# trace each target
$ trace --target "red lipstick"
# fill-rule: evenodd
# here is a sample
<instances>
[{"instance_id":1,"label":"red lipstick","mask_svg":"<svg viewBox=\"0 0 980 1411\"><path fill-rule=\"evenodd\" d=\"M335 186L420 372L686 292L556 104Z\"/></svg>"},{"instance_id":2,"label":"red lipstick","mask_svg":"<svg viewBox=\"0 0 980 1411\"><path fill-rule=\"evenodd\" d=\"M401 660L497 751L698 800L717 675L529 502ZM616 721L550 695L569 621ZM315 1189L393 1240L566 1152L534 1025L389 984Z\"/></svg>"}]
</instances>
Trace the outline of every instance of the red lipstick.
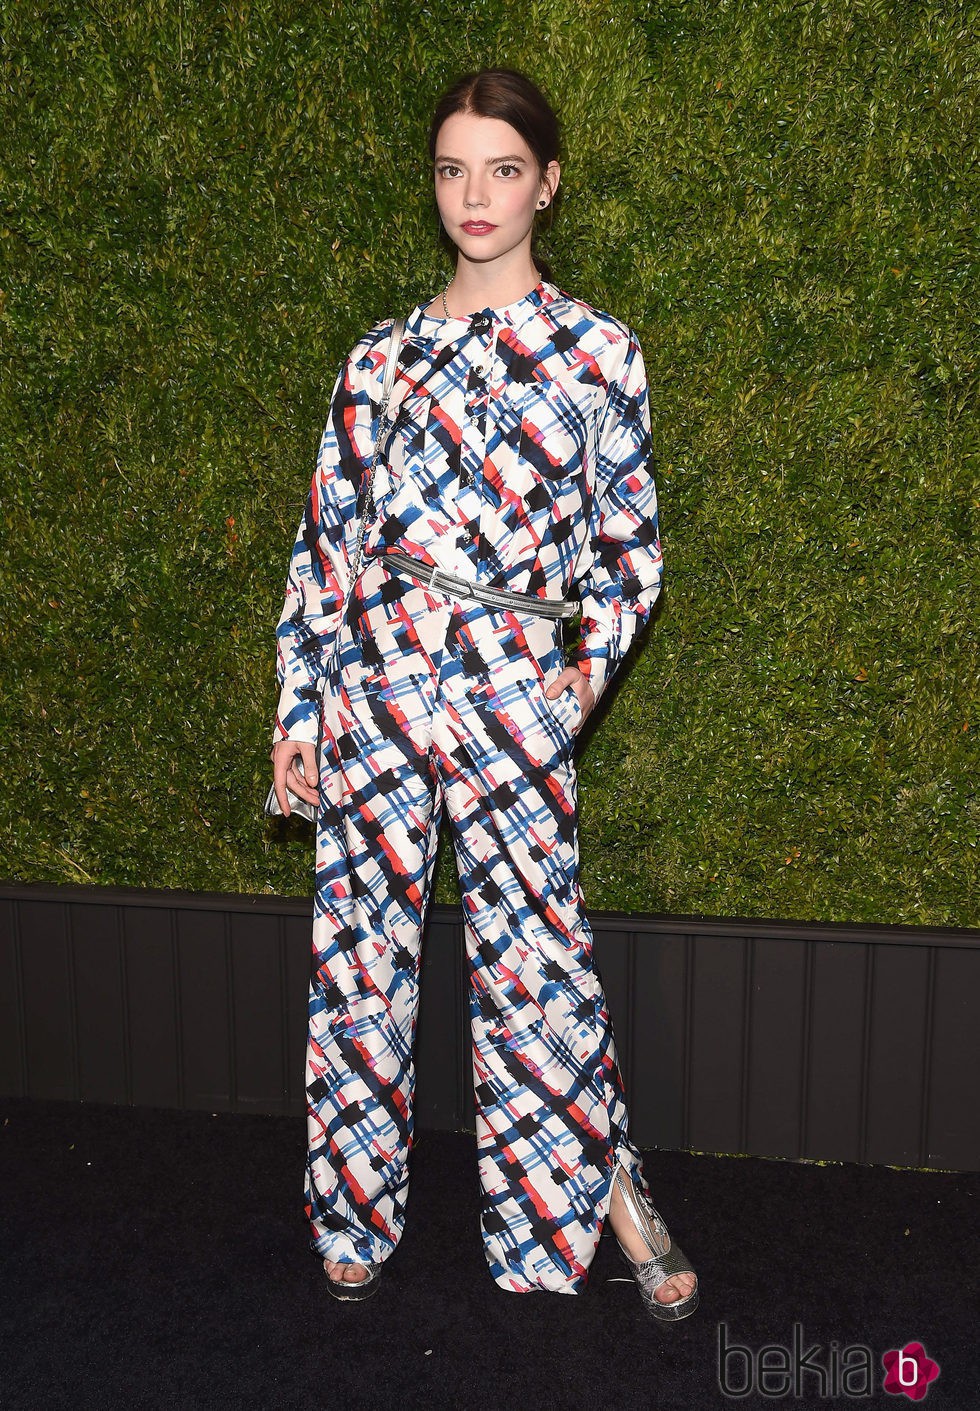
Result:
<instances>
[{"instance_id":1,"label":"red lipstick","mask_svg":"<svg viewBox=\"0 0 980 1411\"><path fill-rule=\"evenodd\" d=\"M488 234L495 230L496 226L490 223L483 221L466 221L461 227L467 234L476 236Z\"/></svg>"}]
</instances>

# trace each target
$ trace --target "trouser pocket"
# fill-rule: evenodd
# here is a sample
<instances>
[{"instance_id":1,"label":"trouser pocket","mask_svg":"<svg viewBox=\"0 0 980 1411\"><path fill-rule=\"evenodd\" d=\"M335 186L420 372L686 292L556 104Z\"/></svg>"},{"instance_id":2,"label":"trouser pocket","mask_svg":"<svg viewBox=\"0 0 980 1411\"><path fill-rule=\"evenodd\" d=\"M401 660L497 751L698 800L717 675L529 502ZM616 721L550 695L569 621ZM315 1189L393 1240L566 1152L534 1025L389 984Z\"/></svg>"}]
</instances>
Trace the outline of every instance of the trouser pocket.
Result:
<instances>
[{"instance_id":1,"label":"trouser pocket","mask_svg":"<svg viewBox=\"0 0 980 1411\"><path fill-rule=\"evenodd\" d=\"M578 732L581 726L583 718L583 710L577 693L572 686L567 686L558 697L553 699L545 694L545 699L552 714L567 731L570 736L574 737Z\"/></svg>"}]
</instances>

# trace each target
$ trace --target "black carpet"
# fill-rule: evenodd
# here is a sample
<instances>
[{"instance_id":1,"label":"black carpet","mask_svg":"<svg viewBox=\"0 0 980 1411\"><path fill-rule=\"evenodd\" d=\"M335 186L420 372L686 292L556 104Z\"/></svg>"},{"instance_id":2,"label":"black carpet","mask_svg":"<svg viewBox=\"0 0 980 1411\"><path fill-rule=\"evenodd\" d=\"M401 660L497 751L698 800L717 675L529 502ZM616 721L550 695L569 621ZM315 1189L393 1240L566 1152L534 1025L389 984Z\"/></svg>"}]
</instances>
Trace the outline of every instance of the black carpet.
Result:
<instances>
[{"instance_id":1,"label":"black carpet","mask_svg":"<svg viewBox=\"0 0 980 1411\"><path fill-rule=\"evenodd\" d=\"M702 1278L702 1306L689 1320L663 1329L647 1317L622 1264L611 1241L603 1241L584 1296L506 1294L488 1277L478 1233L474 1138L423 1132L416 1145L408 1229L372 1301L341 1305L329 1297L321 1268L308 1251L300 1201L305 1135L302 1120L19 1101L0 1103L0 1196L3 1224L0 1300L0 1407L40 1411L62 1408L462 1408L467 1411L657 1408L908 1406L979 1408L976 1176L653 1152L645 1158L655 1202ZM800 1353L815 1346L798 1388L768 1396L727 1396L719 1381L719 1325L724 1322L729 1342L746 1347L755 1365L764 1345L786 1346L768 1365L793 1365L794 1322L800 1326ZM921 1402L883 1392L882 1352L919 1341L941 1369ZM872 1350L872 1394L855 1399L834 1386L834 1367L857 1365L856 1344ZM728 1390L744 1388L749 1357L737 1353L728 1359Z\"/></svg>"}]
</instances>

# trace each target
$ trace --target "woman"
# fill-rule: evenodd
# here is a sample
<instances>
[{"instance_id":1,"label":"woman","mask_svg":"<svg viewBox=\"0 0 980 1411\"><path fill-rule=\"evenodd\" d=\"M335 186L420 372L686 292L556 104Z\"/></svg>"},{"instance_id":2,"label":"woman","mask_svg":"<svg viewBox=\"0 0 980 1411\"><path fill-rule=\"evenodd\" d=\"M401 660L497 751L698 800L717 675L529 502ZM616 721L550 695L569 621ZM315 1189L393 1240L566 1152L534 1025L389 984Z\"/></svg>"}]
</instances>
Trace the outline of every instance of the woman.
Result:
<instances>
[{"instance_id":1,"label":"woman","mask_svg":"<svg viewBox=\"0 0 980 1411\"><path fill-rule=\"evenodd\" d=\"M532 251L536 220L554 203L560 175L557 120L535 85L512 70L489 70L462 78L438 104L429 133L437 206L456 253L455 273L440 295L412 312L396 353L391 319L370 330L353 350L336 383L306 512L295 545L278 633L281 695L273 751L275 788L288 816L287 790L319 807L307 1080L310 1142L306 1194L314 1248L339 1299L368 1297L402 1232L411 1137L420 935L443 807L450 820L466 918L483 1240L492 1276L505 1290L580 1292L607 1216L652 1315L674 1321L695 1310L697 1280L649 1202L638 1152L629 1139L623 1090L578 880L574 739L650 611L662 577L645 376L639 345L630 330L542 279ZM581 639L566 663L560 625L581 604ZM388 356L396 373L386 416L377 417ZM314 743L323 731L318 778Z\"/></svg>"}]
</instances>

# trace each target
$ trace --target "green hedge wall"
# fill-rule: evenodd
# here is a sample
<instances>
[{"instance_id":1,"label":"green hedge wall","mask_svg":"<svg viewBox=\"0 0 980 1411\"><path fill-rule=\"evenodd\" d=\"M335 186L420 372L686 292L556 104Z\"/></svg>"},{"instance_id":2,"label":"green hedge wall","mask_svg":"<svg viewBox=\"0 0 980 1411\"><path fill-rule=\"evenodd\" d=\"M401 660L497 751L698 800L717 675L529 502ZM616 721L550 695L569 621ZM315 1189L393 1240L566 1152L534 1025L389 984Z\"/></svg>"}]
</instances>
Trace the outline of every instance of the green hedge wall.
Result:
<instances>
[{"instance_id":1,"label":"green hedge wall","mask_svg":"<svg viewBox=\"0 0 980 1411\"><path fill-rule=\"evenodd\" d=\"M298 894L310 891L310 834L260 822L274 700L273 637L287 561L339 361L369 322L429 295L446 275L429 190L424 134L432 98L461 70L499 61L525 68L552 94L566 125L565 203L549 245L557 282L637 327L649 367L668 580L656 620L581 757L582 842L586 896L593 907L725 915L978 925L978 243L980 164L976 11L948 0L773 0L663 4L565 0L433 0L432 4L169 0L33 3L8 6L3 23L0 328L3 525L0 848L6 878ZM438 895L454 896L450 867L442 866Z\"/></svg>"}]
</instances>

